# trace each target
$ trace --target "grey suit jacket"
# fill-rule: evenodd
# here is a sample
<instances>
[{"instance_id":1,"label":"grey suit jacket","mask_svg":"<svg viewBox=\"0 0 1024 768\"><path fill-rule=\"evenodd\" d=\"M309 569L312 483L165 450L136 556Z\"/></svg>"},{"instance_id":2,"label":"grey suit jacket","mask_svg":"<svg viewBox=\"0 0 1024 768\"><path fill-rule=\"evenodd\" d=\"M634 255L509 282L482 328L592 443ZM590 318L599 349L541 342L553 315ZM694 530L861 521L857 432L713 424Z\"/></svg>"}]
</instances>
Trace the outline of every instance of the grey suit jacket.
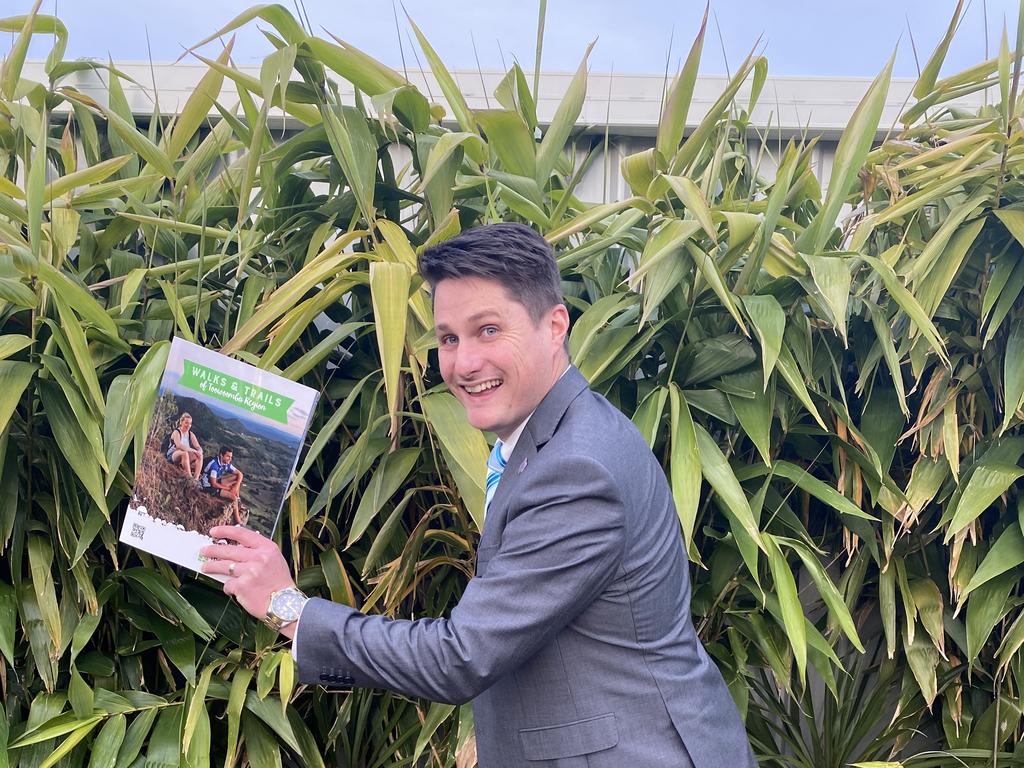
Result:
<instances>
[{"instance_id":1,"label":"grey suit jacket","mask_svg":"<svg viewBox=\"0 0 1024 768\"><path fill-rule=\"evenodd\" d=\"M438 701L458 703L473 700L479 764L484 768L641 768L648 767L745 768L755 765L741 720L721 676L700 643L690 619L690 582L676 514L664 473L632 423L603 398L592 392L574 367L559 380L534 412L514 449L491 504L479 544L476 574L448 619L391 620L318 599L309 600L299 621L297 644L300 679L308 683L381 687Z\"/></svg>"}]
</instances>

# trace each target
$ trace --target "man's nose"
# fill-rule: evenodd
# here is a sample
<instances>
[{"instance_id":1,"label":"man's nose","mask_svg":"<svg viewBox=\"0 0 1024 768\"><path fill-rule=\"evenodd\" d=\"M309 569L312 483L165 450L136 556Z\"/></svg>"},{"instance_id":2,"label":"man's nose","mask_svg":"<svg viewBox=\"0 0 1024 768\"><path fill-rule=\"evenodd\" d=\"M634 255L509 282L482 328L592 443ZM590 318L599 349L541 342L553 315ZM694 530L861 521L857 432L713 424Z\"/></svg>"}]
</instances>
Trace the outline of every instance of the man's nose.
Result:
<instances>
[{"instance_id":1,"label":"man's nose","mask_svg":"<svg viewBox=\"0 0 1024 768\"><path fill-rule=\"evenodd\" d=\"M478 346L472 341L461 341L454 352L455 357L453 367L455 374L462 379L470 378L481 369L482 361Z\"/></svg>"}]
</instances>

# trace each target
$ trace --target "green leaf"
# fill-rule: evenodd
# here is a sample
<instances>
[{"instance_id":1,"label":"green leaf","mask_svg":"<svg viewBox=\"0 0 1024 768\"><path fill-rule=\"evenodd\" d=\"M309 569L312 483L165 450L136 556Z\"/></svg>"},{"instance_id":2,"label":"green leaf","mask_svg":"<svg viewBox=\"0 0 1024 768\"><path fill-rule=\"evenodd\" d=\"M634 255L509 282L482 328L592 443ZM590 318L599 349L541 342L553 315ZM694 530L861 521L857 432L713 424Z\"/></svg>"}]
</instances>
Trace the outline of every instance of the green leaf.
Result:
<instances>
[{"instance_id":1,"label":"green leaf","mask_svg":"<svg viewBox=\"0 0 1024 768\"><path fill-rule=\"evenodd\" d=\"M634 424L649 446L653 450L660 430L665 404L670 390L664 387L657 387L647 395L637 408L632 418Z\"/></svg>"},{"instance_id":2,"label":"green leaf","mask_svg":"<svg viewBox=\"0 0 1024 768\"><path fill-rule=\"evenodd\" d=\"M980 216L957 229L942 252L942 258L927 272L922 275L915 285L917 295L928 318L934 316L940 304L946 296L955 277L960 271L974 243L984 226L987 217Z\"/></svg>"},{"instance_id":3,"label":"green leaf","mask_svg":"<svg viewBox=\"0 0 1024 768\"><path fill-rule=\"evenodd\" d=\"M1017 480L1024 475L1024 470L1015 465L983 461L975 466L957 503L943 513L943 519L950 518L944 541L947 545L958 532L970 524Z\"/></svg>"},{"instance_id":4,"label":"green leaf","mask_svg":"<svg viewBox=\"0 0 1024 768\"><path fill-rule=\"evenodd\" d=\"M1024 404L1024 320L1018 320L1014 324L1006 343L1003 369L1004 403L1004 412L1003 419L999 432L1001 436L1008 427L1015 414Z\"/></svg>"},{"instance_id":5,"label":"green leaf","mask_svg":"<svg viewBox=\"0 0 1024 768\"><path fill-rule=\"evenodd\" d=\"M14 659L15 628L17 623L17 614L16 593L13 587L0 580L0 651L9 665L13 665Z\"/></svg>"},{"instance_id":6,"label":"green leaf","mask_svg":"<svg viewBox=\"0 0 1024 768\"><path fill-rule=\"evenodd\" d=\"M780 348L780 353L777 363L777 368L792 392L820 426L825 430L829 430L810 397L808 390L791 351L788 346L784 345Z\"/></svg>"},{"instance_id":7,"label":"green leaf","mask_svg":"<svg viewBox=\"0 0 1024 768\"><path fill-rule=\"evenodd\" d=\"M933 90L940 70L959 23L963 5L963 0L959 0L944 36L935 49L925 66L921 71L918 79L915 83L912 92L913 96L920 101Z\"/></svg>"},{"instance_id":8,"label":"green leaf","mask_svg":"<svg viewBox=\"0 0 1024 768\"><path fill-rule=\"evenodd\" d=\"M937 695L936 669L940 659L938 651L928 637L923 633L917 633L913 641L909 642L905 636L904 641L907 663L917 682L926 705L930 707Z\"/></svg>"},{"instance_id":9,"label":"green leaf","mask_svg":"<svg viewBox=\"0 0 1024 768\"><path fill-rule=\"evenodd\" d=\"M699 222L673 219L666 222L647 239L637 268L630 277L630 286L635 290L640 290L643 294L643 313L641 319L641 324L645 323L665 298L679 283L685 273L684 262L678 257L687 240L700 229Z\"/></svg>"},{"instance_id":10,"label":"green leaf","mask_svg":"<svg viewBox=\"0 0 1024 768\"><path fill-rule=\"evenodd\" d=\"M370 130L366 117L355 107L331 104L324 107L321 112L330 145L352 191L365 221L372 222L375 217L374 191L377 163L377 144Z\"/></svg>"},{"instance_id":11,"label":"green leaf","mask_svg":"<svg viewBox=\"0 0 1024 768\"><path fill-rule=\"evenodd\" d=\"M97 506L106 514L107 506L100 467L94 452L90 447L90 442L79 427L76 416L59 386L52 382L40 380L37 384L39 395L46 412L50 426L63 458L72 469Z\"/></svg>"},{"instance_id":12,"label":"green leaf","mask_svg":"<svg viewBox=\"0 0 1024 768\"><path fill-rule=\"evenodd\" d=\"M214 631L192 604L185 599L166 579L162 574L142 567L123 570L121 576L138 585L143 596L154 609L182 623L204 640L213 639Z\"/></svg>"},{"instance_id":13,"label":"green leaf","mask_svg":"<svg viewBox=\"0 0 1024 768\"><path fill-rule=\"evenodd\" d=\"M83 396L88 400L97 417L102 416L105 404L98 378L96 365L94 361L82 326L68 305L58 296L53 296L60 317L62 335L67 341L67 346L61 348L65 353L65 360L71 367ZM57 336L59 342L61 336Z\"/></svg>"},{"instance_id":14,"label":"green leaf","mask_svg":"<svg viewBox=\"0 0 1024 768\"><path fill-rule=\"evenodd\" d=\"M742 304L760 342L762 351L761 357L763 376L763 383L765 392L781 350L786 318L784 311L776 298L770 295L740 295Z\"/></svg>"},{"instance_id":15,"label":"green leaf","mask_svg":"<svg viewBox=\"0 0 1024 768\"><path fill-rule=\"evenodd\" d=\"M694 424L697 445L699 450L702 474L724 505L736 519L748 537L755 542L760 549L764 550L764 544L748 500L736 476L718 445L702 426Z\"/></svg>"},{"instance_id":16,"label":"green leaf","mask_svg":"<svg viewBox=\"0 0 1024 768\"><path fill-rule=\"evenodd\" d=\"M832 314L832 318L838 332L843 341L844 346L848 346L846 314L848 299L851 294L852 276L847 262L839 257L811 256L805 254L804 259L808 265L815 284Z\"/></svg>"},{"instance_id":17,"label":"green leaf","mask_svg":"<svg viewBox=\"0 0 1024 768\"><path fill-rule=\"evenodd\" d=\"M333 36L337 45L315 37L305 39L304 44L318 60L350 82L358 89L373 97L398 89L406 87L408 83L402 75L369 56L345 41Z\"/></svg>"},{"instance_id":18,"label":"green leaf","mask_svg":"<svg viewBox=\"0 0 1024 768\"><path fill-rule=\"evenodd\" d=\"M205 712L205 700L211 677L214 670L213 666L207 665L203 670L198 682L191 691L184 724L182 739L182 750L188 752L202 716Z\"/></svg>"},{"instance_id":19,"label":"green leaf","mask_svg":"<svg viewBox=\"0 0 1024 768\"><path fill-rule=\"evenodd\" d=\"M209 114L220 94L224 78L223 72L213 68L209 68L192 90L177 116L166 147L166 157L172 162L178 159L189 141L203 125L209 121ZM228 65L235 38L231 38L225 46L217 61L223 65Z\"/></svg>"},{"instance_id":20,"label":"green leaf","mask_svg":"<svg viewBox=\"0 0 1024 768\"><path fill-rule=\"evenodd\" d=\"M426 57L429 66L434 75L451 110L462 131L473 133L475 129L475 121L460 88L436 52L429 43L413 20L407 15L408 20ZM484 161L482 156L474 159L478 162Z\"/></svg>"},{"instance_id":21,"label":"green leaf","mask_svg":"<svg viewBox=\"0 0 1024 768\"><path fill-rule=\"evenodd\" d=\"M90 718L68 735L60 745L44 760L39 764L39 768L49 768L59 762L66 756L83 740L88 736L99 722L101 718Z\"/></svg>"},{"instance_id":22,"label":"green leaf","mask_svg":"<svg viewBox=\"0 0 1024 768\"><path fill-rule=\"evenodd\" d=\"M935 582L927 578L911 580L908 587L915 606L917 615L933 643L941 655L945 658L945 630L943 620L944 602L942 594Z\"/></svg>"},{"instance_id":23,"label":"green leaf","mask_svg":"<svg viewBox=\"0 0 1024 768\"><path fill-rule=\"evenodd\" d=\"M143 745L149 736L157 717L160 712L168 712L173 711L167 709L159 710L154 707L142 711L136 716L128 727L124 741L118 753L116 768L127 768L134 763L140 752Z\"/></svg>"},{"instance_id":24,"label":"green leaf","mask_svg":"<svg viewBox=\"0 0 1024 768\"><path fill-rule=\"evenodd\" d=\"M661 114L657 131L656 148L666 167L676 153L682 140L697 78L708 16L708 7L706 6L702 22L683 67L677 75L669 89Z\"/></svg>"},{"instance_id":25,"label":"green leaf","mask_svg":"<svg viewBox=\"0 0 1024 768\"><path fill-rule=\"evenodd\" d=\"M63 94L66 98L97 110L101 112L107 120L109 125L128 147L163 176L170 179L175 177L175 168L164 152L145 136L134 124L130 123L112 109L103 106L94 101L66 89Z\"/></svg>"},{"instance_id":26,"label":"green leaf","mask_svg":"<svg viewBox=\"0 0 1024 768\"><path fill-rule=\"evenodd\" d=\"M445 720L451 715L455 708L452 704L433 702L430 706L421 726L411 760L414 764L423 752L433 735Z\"/></svg>"},{"instance_id":27,"label":"green leaf","mask_svg":"<svg viewBox=\"0 0 1024 768\"><path fill-rule=\"evenodd\" d=\"M118 331L112 319L93 295L79 284L46 262L41 261L32 265L38 272L38 277L44 283L81 317L85 321L90 323L110 339L119 339Z\"/></svg>"},{"instance_id":28,"label":"green leaf","mask_svg":"<svg viewBox=\"0 0 1024 768\"><path fill-rule=\"evenodd\" d=\"M670 386L671 458L669 472L674 503L682 526L684 541L693 560L699 560L693 537L700 498L701 476L696 468L701 464L701 456L698 448L695 427L686 399L675 383Z\"/></svg>"},{"instance_id":29,"label":"green leaf","mask_svg":"<svg viewBox=\"0 0 1024 768\"><path fill-rule=\"evenodd\" d=\"M425 188L446 167L448 162L453 156L462 157L455 154L457 149L462 148L471 154L483 153L486 145L482 139L474 132L449 132L441 136L433 146L427 160L421 182Z\"/></svg>"},{"instance_id":30,"label":"green leaf","mask_svg":"<svg viewBox=\"0 0 1024 768\"><path fill-rule=\"evenodd\" d=\"M485 133L488 146L494 151L501 163L504 170L515 175L531 178L536 176L536 156L537 146L525 121L517 111L489 109L473 111L475 119Z\"/></svg>"},{"instance_id":31,"label":"green leaf","mask_svg":"<svg viewBox=\"0 0 1024 768\"><path fill-rule=\"evenodd\" d=\"M0 364L0 432L4 432L23 394L39 367L31 363L2 360Z\"/></svg>"},{"instance_id":32,"label":"green leaf","mask_svg":"<svg viewBox=\"0 0 1024 768\"><path fill-rule=\"evenodd\" d=\"M774 537L770 534L764 533L762 539L767 553L769 566L775 586L775 591L780 605L780 609L788 640L792 649L801 681L805 680L807 660L807 637L805 618L793 574Z\"/></svg>"},{"instance_id":33,"label":"green leaf","mask_svg":"<svg viewBox=\"0 0 1024 768\"><path fill-rule=\"evenodd\" d=\"M891 329L882 311L872 303L865 301L865 305L869 312L876 335L877 343L881 348L882 354L888 368L901 411L904 417L909 417L910 413L906 400L906 393L900 361L895 345Z\"/></svg>"},{"instance_id":34,"label":"green leaf","mask_svg":"<svg viewBox=\"0 0 1024 768\"><path fill-rule=\"evenodd\" d=\"M495 97L501 105L507 109L518 112L523 118L531 132L537 127L536 105L521 67L516 63L511 67L494 92Z\"/></svg>"},{"instance_id":35,"label":"green leaf","mask_svg":"<svg viewBox=\"0 0 1024 768\"><path fill-rule=\"evenodd\" d=\"M761 381L761 373L757 370L728 375L722 378L723 384L735 388L735 392L727 392L727 396L743 430L753 443L766 466L771 466L771 430L775 391L767 392ZM750 397L737 394L740 392L751 393Z\"/></svg>"},{"instance_id":36,"label":"green leaf","mask_svg":"<svg viewBox=\"0 0 1024 768\"><path fill-rule=\"evenodd\" d=\"M88 768L114 768L118 754L125 737L127 726L125 714L117 714L107 719L91 745Z\"/></svg>"},{"instance_id":37,"label":"green leaf","mask_svg":"<svg viewBox=\"0 0 1024 768\"><path fill-rule=\"evenodd\" d=\"M546 185L558 159L561 154L581 112L586 97L587 81L587 60L595 43L591 43L587 48L581 62L542 139L536 155L536 181L542 188Z\"/></svg>"},{"instance_id":38,"label":"green leaf","mask_svg":"<svg viewBox=\"0 0 1024 768\"><path fill-rule=\"evenodd\" d=\"M988 581L976 589L968 601L966 626L967 632L967 662L972 665L978 657L982 648L988 641L993 629L1010 608L1008 601L1011 590L1017 585L1018 579L1015 573L1005 573Z\"/></svg>"},{"instance_id":39,"label":"green leaf","mask_svg":"<svg viewBox=\"0 0 1024 768\"><path fill-rule=\"evenodd\" d=\"M99 715L93 716L83 720L79 718L72 711L53 718L35 728L30 728L23 733L21 737L11 744L11 748L20 748L53 739L86 727L92 727L104 718Z\"/></svg>"},{"instance_id":40,"label":"green leaf","mask_svg":"<svg viewBox=\"0 0 1024 768\"><path fill-rule=\"evenodd\" d=\"M673 175L685 175L691 164L704 152L709 152L708 142L715 132L720 129L722 116L729 110L737 93L754 67L757 60L750 54L741 64L721 94L686 140L680 150L676 153L669 166L669 173ZM649 151L656 155L657 148Z\"/></svg>"},{"instance_id":41,"label":"green leaf","mask_svg":"<svg viewBox=\"0 0 1024 768\"><path fill-rule=\"evenodd\" d=\"M249 684L254 673L249 667L239 667L232 676L231 685L226 712L228 723L228 729L225 747L225 761L224 768L231 768L235 763L242 710L245 703Z\"/></svg>"},{"instance_id":42,"label":"green leaf","mask_svg":"<svg viewBox=\"0 0 1024 768\"><path fill-rule=\"evenodd\" d=\"M35 535L28 538L28 552L31 576L31 583L42 618L47 630L53 649L63 648L60 614L52 571L53 551L51 543L41 536Z\"/></svg>"},{"instance_id":43,"label":"green leaf","mask_svg":"<svg viewBox=\"0 0 1024 768\"><path fill-rule=\"evenodd\" d=\"M683 204L685 208L700 224L702 228L712 241L717 243L717 228L713 222L711 210L701 191L693 181L686 177L663 175L662 177Z\"/></svg>"},{"instance_id":44,"label":"green leaf","mask_svg":"<svg viewBox=\"0 0 1024 768\"><path fill-rule=\"evenodd\" d=\"M346 546L349 547L363 535L370 522L375 519L384 505L396 492L407 478L420 456L420 448L405 448L386 454L374 473L367 489L360 498L360 502L353 517Z\"/></svg>"},{"instance_id":45,"label":"green leaf","mask_svg":"<svg viewBox=\"0 0 1024 768\"><path fill-rule=\"evenodd\" d=\"M814 582L831 615L839 625L843 632L859 652L864 653L864 649L858 634L852 617L842 595L829 577L821 563L811 550L801 542L785 537L775 536L776 543L785 545L797 553Z\"/></svg>"},{"instance_id":46,"label":"green leaf","mask_svg":"<svg viewBox=\"0 0 1024 768\"><path fill-rule=\"evenodd\" d=\"M1024 563L1024 536L1019 525L1010 523L989 550L966 586L961 593L959 600L963 602L971 592L992 579Z\"/></svg>"},{"instance_id":47,"label":"green leaf","mask_svg":"<svg viewBox=\"0 0 1024 768\"><path fill-rule=\"evenodd\" d=\"M482 531L485 490L484 486L485 474L484 470L489 452L487 443L482 433L469 424L465 410L450 393L437 392L424 394L420 400L427 422L437 435L445 461L455 481L464 505L476 525L478 531Z\"/></svg>"},{"instance_id":48,"label":"green leaf","mask_svg":"<svg viewBox=\"0 0 1024 768\"><path fill-rule=\"evenodd\" d=\"M832 236L836 220L865 161L873 143L887 96L892 69L895 58L895 52L884 68L871 84L846 126L835 153L827 192L820 208L809 225L796 241L796 248L800 253L811 254L821 253Z\"/></svg>"},{"instance_id":49,"label":"green leaf","mask_svg":"<svg viewBox=\"0 0 1024 768\"><path fill-rule=\"evenodd\" d=\"M685 242L685 247L701 274L718 297L725 309L730 313L744 335L750 336L735 303L735 297L729 289L715 261L693 241Z\"/></svg>"},{"instance_id":50,"label":"green leaf","mask_svg":"<svg viewBox=\"0 0 1024 768\"><path fill-rule=\"evenodd\" d=\"M80 187L89 187L102 181L118 171L131 159L131 155L124 155L103 161L78 171L62 176L47 184L43 192L44 199L53 200Z\"/></svg>"},{"instance_id":51,"label":"green leaf","mask_svg":"<svg viewBox=\"0 0 1024 768\"><path fill-rule=\"evenodd\" d=\"M377 344L384 376L384 383L391 420L391 435L397 437L399 429L399 405L401 381L401 365L406 339L406 327L411 281L411 270L404 264L375 262L370 265L369 278L376 329Z\"/></svg>"},{"instance_id":52,"label":"green leaf","mask_svg":"<svg viewBox=\"0 0 1024 768\"><path fill-rule=\"evenodd\" d=\"M19 34L15 38L11 49L5 60L2 75L2 93L8 99L14 100L17 89L33 32L36 26L37 14L42 0L36 0L28 15L5 19L4 31L16 31L17 23L21 21Z\"/></svg>"},{"instance_id":53,"label":"green leaf","mask_svg":"<svg viewBox=\"0 0 1024 768\"><path fill-rule=\"evenodd\" d=\"M756 465L750 465L737 471L736 476L742 482L748 479L768 474L772 476L785 478L804 491L838 512L852 517L877 522L877 518L865 512L845 496L832 487L812 475L808 468L801 467L786 461L776 460L770 469Z\"/></svg>"}]
</instances>

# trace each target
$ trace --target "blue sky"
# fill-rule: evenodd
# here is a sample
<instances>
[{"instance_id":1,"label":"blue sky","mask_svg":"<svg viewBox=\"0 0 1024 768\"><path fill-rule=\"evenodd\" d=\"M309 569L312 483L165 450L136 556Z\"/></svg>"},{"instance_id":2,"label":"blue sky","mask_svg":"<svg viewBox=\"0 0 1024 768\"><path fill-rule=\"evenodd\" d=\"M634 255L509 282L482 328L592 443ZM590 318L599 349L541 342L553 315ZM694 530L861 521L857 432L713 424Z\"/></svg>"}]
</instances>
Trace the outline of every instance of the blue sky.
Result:
<instances>
[{"instance_id":1,"label":"blue sky","mask_svg":"<svg viewBox=\"0 0 1024 768\"><path fill-rule=\"evenodd\" d=\"M718 75L737 64L760 39L773 75L874 76L899 44L894 75L914 78L917 73L911 35L922 66L944 33L956 0L817 0L713 0L701 72ZM598 39L590 61L591 70L624 73L661 73L669 60L674 71L692 44L704 7L703 0L548 0L542 64L544 71L574 71L589 41ZM42 12L58 15L70 29L68 56L161 61L174 61L181 51L221 27L254 3L240 0L43 0ZM404 0L404 6L451 69L476 69L500 69L517 60L528 70L533 68L539 0L516 3L494 0ZM402 45L408 67L417 68L402 4L398 3L398 30L391 0L303 0L302 6L315 33L326 37L325 29L397 69L402 69ZM955 72L985 59L987 37L989 57L996 55L1005 20L1012 45L1019 0L971 0L943 71ZM256 64L272 49L253 22L237 36L235 55L237 64ZM0 0L0 16L27 12L29 0ZM49 47L40 40L29 54L42 59ZM282 0L287 9L296 9L296 0Z\"/></svg>"}]
</instances>

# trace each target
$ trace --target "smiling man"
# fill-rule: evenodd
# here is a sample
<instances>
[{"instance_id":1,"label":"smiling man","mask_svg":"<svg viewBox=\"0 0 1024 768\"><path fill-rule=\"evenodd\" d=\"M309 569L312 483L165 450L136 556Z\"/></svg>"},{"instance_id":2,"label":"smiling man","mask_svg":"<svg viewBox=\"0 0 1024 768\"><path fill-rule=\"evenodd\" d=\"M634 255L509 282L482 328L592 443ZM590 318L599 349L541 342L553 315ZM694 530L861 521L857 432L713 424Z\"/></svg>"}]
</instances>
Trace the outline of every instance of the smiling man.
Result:
<instances>
[{"instance_id":1,"label":"smiling man","mask_svg":"<svg viewBox=\"0 0 1024 768\"><path fill-rule=\"evenodd\" d=\"M525 225L497 224L471 230L423 252L419 267L433 291L440 370L473 426L498 436L487 467L486 520L478 547L477 572L448 619L392 620L300 594L276 545L252 531L221 526L210 533L237 543L207 547L207 572L229 575L224 591L291 638L304 683L380 687L443 702L472 701L481 768L753 767L754 763L740 718L720 675L696 636L689 613L690 582L676 514L662 469L631 422L589 387L566 354L569 315L562 301L560 278L549 244Z\"/></svg>"}]
</instances>

